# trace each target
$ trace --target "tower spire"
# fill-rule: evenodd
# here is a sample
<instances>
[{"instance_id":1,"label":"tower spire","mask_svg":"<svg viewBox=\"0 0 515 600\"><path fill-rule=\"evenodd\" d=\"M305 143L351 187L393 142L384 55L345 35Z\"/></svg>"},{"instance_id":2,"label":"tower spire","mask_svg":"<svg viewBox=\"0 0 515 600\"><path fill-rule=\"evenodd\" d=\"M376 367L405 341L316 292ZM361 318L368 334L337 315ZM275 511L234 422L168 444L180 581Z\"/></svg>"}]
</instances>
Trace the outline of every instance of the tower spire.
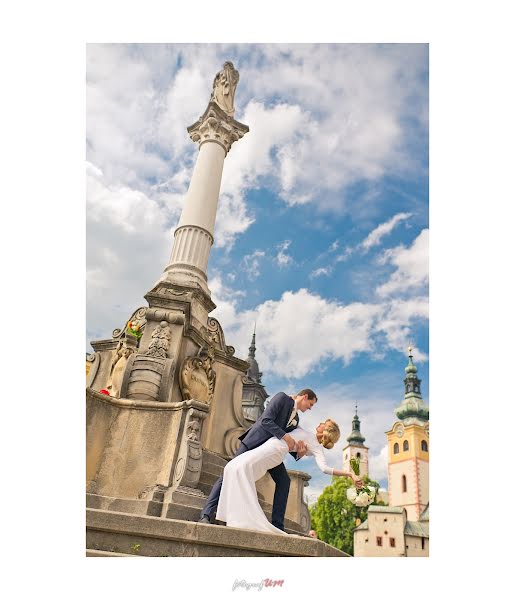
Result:
<instances>
[{"instance_id":1,"label":"tower spire","mask_svg":"<svg viewBox=\"0 0 515 600\"><path fill-rule=\"evenodd\" d=\"M256 322L254 325L254 330L252 338L251 344L249 347L249 358L255 358L255 354L256 348L255 344L256 328Z\"/></svg>"},{"instance_id":2,"label":"tower spire","mask_svg":"<svg viewBox=\"0 0 515 600\"><path fill-rule=\"evenodd\" d=\"M249 354L247 358L247 361L250 365L247 371L247 377L252 380L258 383L261 383L261 376L262 374L259 370L259 366L255 358L256 346L255 342L256 336L256 325L254 325L254 331L251 343L249 347Z\"/></svg>"},{"instance_id":3,"label":"tower spire","mask_svg":"<svg viewBox=\"0 0 515 600\"><path fill-rule=\"evenodd\" d=\"M417 368L413 362L413 348L411 344L408 348L408 364L405 368L406 376L404 380L404 384L405 390L404 399L400 405L395 411L396 416L403 421L424 423L429 420L429 409L422 399L421 390L421 381L417 374Z\"/></svg>"},{"instance_id":4,"label":"tower spire","mask_svg":"<svg viewBox=\"0 0 515 600\"><path fill-rule=\"evenodd\" d=\"M360 430L360 421L358 416L357 403L356 399L355 406L355 415L352 421L352 430L351 434L347 438L347 440L350 444L363 446L365 439Z\"/></svg>"}]
</instances>

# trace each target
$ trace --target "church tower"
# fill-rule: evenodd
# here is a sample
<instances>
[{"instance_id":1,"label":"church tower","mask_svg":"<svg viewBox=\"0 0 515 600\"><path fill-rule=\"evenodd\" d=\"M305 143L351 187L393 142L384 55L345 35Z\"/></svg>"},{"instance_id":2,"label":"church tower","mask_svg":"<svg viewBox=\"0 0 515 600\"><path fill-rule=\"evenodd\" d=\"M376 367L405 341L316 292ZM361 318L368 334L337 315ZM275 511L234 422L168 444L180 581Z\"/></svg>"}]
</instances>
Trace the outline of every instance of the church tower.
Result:
<instances>
[{"instance_id":1,"label":"church tower","mask_svg":"<svg viewBox=\"0 0 515 600\"><path fill-rule=\"evenodd\" d=\"M356 405L356 411L352 423L352 432L347 438L348 443L343 450L343 470L351 473L350 459L357 456L360 460L360 475L364 476L368 476L369 472L368 467L368 448L364 444L365 439L360 430L360 421L357 412L357 402Z\"/></svg>"},{"instance_id":2,"label":"church tower","mask_svg":"<svg viewBox=\"0 0 515 600\"><path fill-rule=\"evenodd\" d=\"M249 367L243 379L242 406L245 418L254 422L263 414L265 401L268 395L261 381L262 374L259 370L259 366L255 357L256 347L255 343L256 333L254 328L254 330L247 360Z\"/></svg>"},{"instance_id":3,"label":"church tower","mask_svg":"<svg viewBox=\"0 0 515 600\"><path fill-rule=\"evenodd\" d=\"M410 347L407 367L405 368L406 376L404 380L405 390L405 396L399 407L395 411L398 420L394 423L390 431L386 432L388 443L388 476L389 506L405 507L408 520L417 521L428 504L429 500L429 410L422 398L420 390L421 381L417 375L417 368L413 363L412 348Z\"/></svg>"}]
</instances>

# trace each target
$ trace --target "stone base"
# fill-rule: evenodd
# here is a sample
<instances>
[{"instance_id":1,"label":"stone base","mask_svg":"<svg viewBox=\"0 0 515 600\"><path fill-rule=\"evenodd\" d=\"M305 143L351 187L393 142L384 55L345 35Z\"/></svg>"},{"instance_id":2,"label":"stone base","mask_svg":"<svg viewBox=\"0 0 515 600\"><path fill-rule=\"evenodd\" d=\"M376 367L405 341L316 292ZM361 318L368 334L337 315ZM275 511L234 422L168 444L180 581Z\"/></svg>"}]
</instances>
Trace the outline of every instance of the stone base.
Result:
<instances>
[{"instance_id":1,"label":"stone base","mask_svg":"<svg viewBox=\"0 0 515 600\"><path fill-rule=\"evenodd\" d=\"M147 515L156 517L160 517L162 512L162 502L151 500L147 500L120 498L111 497L94 494L86 494L86 508L99 509L109 511L142 515Z\"/></svg>"},{"instance_id":2,"label":"stone base","mask_svg":"<svg viewBox=\"0 0 515 600\"><path fill-rule=\"evenodd\" d=\"M318 540L297 535L286 536L215 525L209 525L174 519L164 519L155 517L88 508L86 512L87 538L87 556L143 556L232 557L241 556L264 557L301 556L308 557L337 556L344 557L348 555Z\"/></svg>"}]
</instances>

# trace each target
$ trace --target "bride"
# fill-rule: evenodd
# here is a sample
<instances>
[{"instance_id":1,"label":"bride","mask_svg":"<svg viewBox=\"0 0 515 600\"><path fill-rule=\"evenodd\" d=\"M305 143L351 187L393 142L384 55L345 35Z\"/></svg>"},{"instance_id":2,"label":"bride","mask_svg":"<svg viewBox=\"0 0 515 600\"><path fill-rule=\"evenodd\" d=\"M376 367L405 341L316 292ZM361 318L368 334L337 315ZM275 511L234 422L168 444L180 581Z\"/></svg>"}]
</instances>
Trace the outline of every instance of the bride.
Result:
<instances>
[{"instance_id":1,"label":"bride","mask_svg":"<svg viewBox=\"0 0 515 600\"><path fill-rule=\"evenodd\" d=\"M224 468L223 481L216 516L217 520L226 522L227 526L281 534L286 533L271 524L265 515L259 503L255 483L270 469L280 464L284 459L289 450L285 440L272 437L260 446L236 456ZM315 457L318 467L328 475L349 477L358 484L362 481L352 473L345 472L327 466L322 446L330 450L340 437L339 427L332 419L328 419L316 427L315 434L298 427L289 434L296 442L302 441L306 444L307 450L306 455Z\"/></svg>"}]
</instances>

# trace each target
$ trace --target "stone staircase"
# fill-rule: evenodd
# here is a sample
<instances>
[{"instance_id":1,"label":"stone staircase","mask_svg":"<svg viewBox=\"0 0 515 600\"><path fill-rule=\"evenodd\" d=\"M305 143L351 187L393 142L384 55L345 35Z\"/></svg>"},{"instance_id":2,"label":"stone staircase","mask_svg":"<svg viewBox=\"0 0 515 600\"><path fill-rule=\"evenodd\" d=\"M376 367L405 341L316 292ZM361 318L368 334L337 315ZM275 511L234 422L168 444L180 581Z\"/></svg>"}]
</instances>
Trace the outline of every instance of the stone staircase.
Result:
<instances>
[{"instance_id":1,"label":"stone staircase","mask_svg":"<svg viewBox=\"0 0 515 600\"><path fill-rule=\"evenodd\" d=\"M231 532L244 532L235 528L227 528L224 523L215 521L215 525L202 525L197 523L211 487L222 473L227 462L223 457L204 449L202 467L198 489L179 487L167 498L164 492L156 491L150 497L143 499L115 498L88 493L86 502L87 508L88 540L86 556L96 557L107 556L253 556L269 556L274 555L289 556L320 555L306 554L300 550L291 550L280 544L282 554L267 550L266 537L254 549L245 547L244 539L249 539L249 531L242 537ZM302 532L298 523L285 518L285 529L287 533L306 540L312 540ZM205 531L202 527L212 530L215 538L221 539L220 546L215 549L203 546L212 546L211 542L205 542ZM258 492L258 499L267 517L271 521L272 506L266 502L262 494ZM150 543L145 537L145 528L149 523L155 540ZM171 527L171 538L160 538L161 528ZM181 531L193 536L190 541L180 541ZM261 534L252 531L252 537L261 535L287 538L278 534ZM145 553L139 551L140 538L145 539ZM196 539L197 525L201 528L202 535ZM123 529L117 530L118 524L123 524ZM185 527L188 522L194 529ZM227 532L223 536L219 530ZM175 525L167 525L173 521Z\"/></svg>"},{"instance_id":2,"label":"stone staircase","mask_svg":"<svg viewBox=\"0 0 515 600\"><path fill-rule=\"evenodd\" d=\"M229 527L202 524L189 521L123 513L89 508L86 512L86 535L87 547L86 556L97 557L106 556L115 557L132 556L165 557L179 556L184 557L280 557L284 556L323 557L347 557L348 555L321 541L298 535L284 535L269 533L264 533Z\"/></svg>"}]
</instances>

